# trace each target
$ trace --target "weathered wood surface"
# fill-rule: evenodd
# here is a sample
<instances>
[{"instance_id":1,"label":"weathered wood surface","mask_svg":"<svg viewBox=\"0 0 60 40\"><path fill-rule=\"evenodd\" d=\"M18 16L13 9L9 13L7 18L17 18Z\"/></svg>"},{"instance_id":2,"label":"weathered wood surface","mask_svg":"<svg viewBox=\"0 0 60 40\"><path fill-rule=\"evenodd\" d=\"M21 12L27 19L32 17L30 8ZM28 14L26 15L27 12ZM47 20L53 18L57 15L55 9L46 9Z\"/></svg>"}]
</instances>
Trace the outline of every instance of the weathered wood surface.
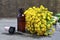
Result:
<instances>
[{"instance_id":1,"label":"weathered wood surface","mask_svg":"<svg viewBox=\"0 0 60 40\"><path fill-rule=\"evenodd\" d=\"M44 6L50 8L48 9L54 12L54 13L59 12L60 12L60 0L0 0L0 17L16 17L18 12L17 10L20 8L22 8L26 9L33 6L40 6L41 4L44 5Z\"/></svg>"}]
</instances>

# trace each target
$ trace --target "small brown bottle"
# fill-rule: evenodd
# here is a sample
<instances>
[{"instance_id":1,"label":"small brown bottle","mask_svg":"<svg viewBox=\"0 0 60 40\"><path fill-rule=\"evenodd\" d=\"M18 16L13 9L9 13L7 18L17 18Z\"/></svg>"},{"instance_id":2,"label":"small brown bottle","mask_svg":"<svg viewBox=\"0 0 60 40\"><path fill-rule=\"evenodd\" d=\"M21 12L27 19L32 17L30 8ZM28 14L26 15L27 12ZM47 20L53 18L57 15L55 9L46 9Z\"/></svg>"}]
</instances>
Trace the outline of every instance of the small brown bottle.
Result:
<instances>
[{"instance_id":1,"label":"small brown bottle","mask_svg":"<svg viewBox=\"0 0 60 40\"><path fill-rule=\"evenodd\" d=\"M22 8L20 9L19 10L19 11L17 19L17 31L25 32L25 15L22 13L24 13L24 9Z\"/></svg>"}]
</instances>

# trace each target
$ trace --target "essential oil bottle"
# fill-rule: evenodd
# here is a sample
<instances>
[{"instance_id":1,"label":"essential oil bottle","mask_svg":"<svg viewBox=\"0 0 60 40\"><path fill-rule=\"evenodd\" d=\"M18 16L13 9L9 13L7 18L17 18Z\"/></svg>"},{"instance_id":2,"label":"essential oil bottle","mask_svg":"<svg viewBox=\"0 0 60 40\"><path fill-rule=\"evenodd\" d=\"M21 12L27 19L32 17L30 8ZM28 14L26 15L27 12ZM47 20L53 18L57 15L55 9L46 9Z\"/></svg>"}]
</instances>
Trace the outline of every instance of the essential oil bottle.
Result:
<instances>
[{"instance_id":1,"label":"essential oil bottle","mask_svg":"<svg viewBox=\"0 0 60 40\"><path fill-rule=\"evenodd\" d=\"M19 11L17 18L17 31L25 32L25 15L23 14L24 12L24 8L21 8L17 11Z\"/></svg>"}]
</instances>

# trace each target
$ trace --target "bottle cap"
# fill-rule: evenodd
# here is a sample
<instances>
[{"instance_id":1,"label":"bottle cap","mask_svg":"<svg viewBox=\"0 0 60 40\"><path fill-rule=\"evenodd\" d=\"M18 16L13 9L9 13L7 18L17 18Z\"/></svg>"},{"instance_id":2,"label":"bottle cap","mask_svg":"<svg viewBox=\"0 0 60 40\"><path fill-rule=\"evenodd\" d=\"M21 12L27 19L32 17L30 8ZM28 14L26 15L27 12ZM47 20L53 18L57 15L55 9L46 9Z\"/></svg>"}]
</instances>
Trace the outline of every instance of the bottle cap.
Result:
<instances>
[{"instance_id":1,"label":"bottle cap","mask_svg":"<svg viewBox=\"0 0 60 40\"><path fill-rule=\"evenodd\" d=\"M6 27L8 26L4 27L5 31L8 31L10 27Z\"/></svg>"}]
</instances>

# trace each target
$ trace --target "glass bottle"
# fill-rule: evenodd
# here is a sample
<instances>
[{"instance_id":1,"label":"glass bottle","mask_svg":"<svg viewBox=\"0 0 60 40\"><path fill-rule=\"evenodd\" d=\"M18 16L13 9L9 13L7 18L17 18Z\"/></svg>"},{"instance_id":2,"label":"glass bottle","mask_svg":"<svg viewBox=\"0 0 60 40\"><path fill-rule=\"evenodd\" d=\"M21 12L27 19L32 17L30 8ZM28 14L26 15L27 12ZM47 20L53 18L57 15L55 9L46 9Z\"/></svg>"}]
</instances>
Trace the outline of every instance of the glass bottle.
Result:
<instances>
[{"instance_id":1,"label":"glass bottle","mask_svg":"<svg viewBox=\"0 0 60 40\"><path fill-rule=\"evenodd\" d=\"M19 10L19 11L17 19L17 31L25 32L25 17L23 13L24 13L24 9L22 8L20 9Z\"/></svg>"}]
</instances>

